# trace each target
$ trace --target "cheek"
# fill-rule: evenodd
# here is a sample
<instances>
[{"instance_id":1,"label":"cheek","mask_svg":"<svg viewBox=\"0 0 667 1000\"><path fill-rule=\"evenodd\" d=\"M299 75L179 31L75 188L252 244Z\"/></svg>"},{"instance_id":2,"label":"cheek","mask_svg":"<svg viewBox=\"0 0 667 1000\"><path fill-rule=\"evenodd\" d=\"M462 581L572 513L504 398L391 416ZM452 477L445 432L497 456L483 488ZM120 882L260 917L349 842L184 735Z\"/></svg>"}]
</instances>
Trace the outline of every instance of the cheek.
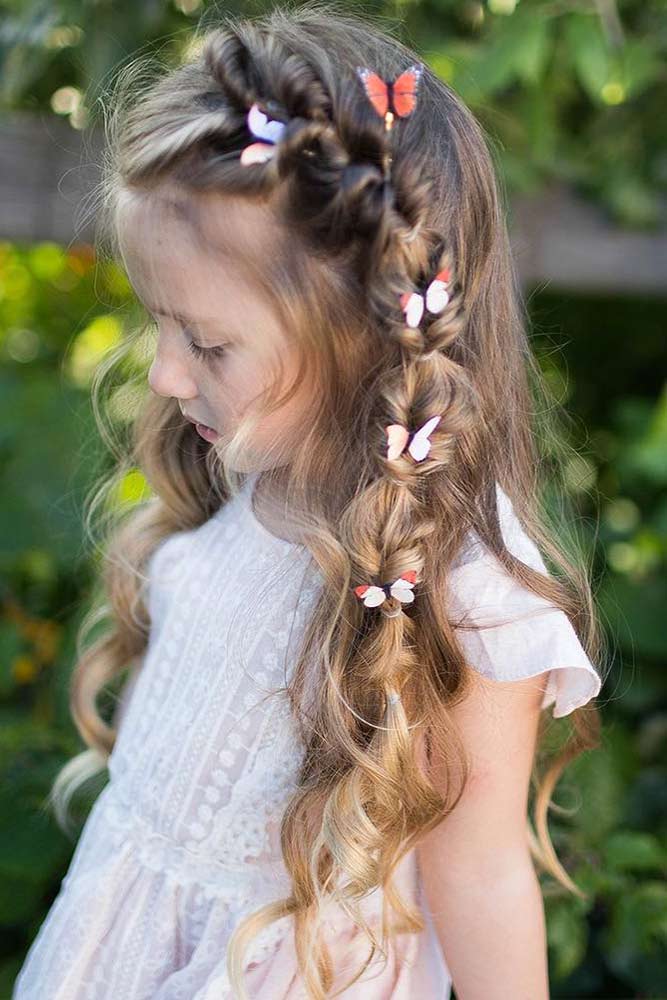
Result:
<instances>
[{"instance_id":1,"label":"cheek","mask_svg":"<svg viewBox=\"0 0 667 1000\"><path fill-rule=\"evenodd\" d=\"M281 375L269 362L262 363L256 356L251 359L229 355L217 380L216 395L220 403L219 412L224 412L230 417L237 420L250 409L264 389ZM312 401L313 395L306 384L300 384L294 396L262 419L255 429L255 439L258 444L264 443L269 444L302 434L304 418ZM290 385L297 373L295 362L286 360L281 382L284 387Z\"/></svg>"},{"instance_id":2,"label":"cheek","mask_svg":"<svg viewBox=\"0 0 667 1000\"><path fill-rule=\"evenodd\" d=\"M282 404L279 409L267 415L258 427L259 431L264 439L270 438L290 441L302 438L307 428L304 424L310 419L313 403L313 392L307 384L301 383L291 398Z\"/></svg>"},{"instance_id":3,"label":"cheek","mask_svg":"<svg viewBox=\"0 0 667 1000\"><path fill-rule=\"evenodd\" d=\"M286 367L283 373L276 365L276 359L272 356L264 357L260 354L240 351L230 352L225 360L221 369L219 381L228 395L241 407L249 405L267 388L275 383L276 379L289 379L293 377L291 367Z\"/></svg>"},{"instance_id":4,"label":"cheek","mask_svg":"<svg viewBox=\"0 0 667 1000\"><path fill-rule=\"evenodd\" d=\"M243 357L230 355L224 362L216 379L217 384L216 390L223 404L230 408L235 414L240 416L244 409L249 406L262 390L265 384L262 370L252 361L244 360Z\"/></svg>"}]
</instances>

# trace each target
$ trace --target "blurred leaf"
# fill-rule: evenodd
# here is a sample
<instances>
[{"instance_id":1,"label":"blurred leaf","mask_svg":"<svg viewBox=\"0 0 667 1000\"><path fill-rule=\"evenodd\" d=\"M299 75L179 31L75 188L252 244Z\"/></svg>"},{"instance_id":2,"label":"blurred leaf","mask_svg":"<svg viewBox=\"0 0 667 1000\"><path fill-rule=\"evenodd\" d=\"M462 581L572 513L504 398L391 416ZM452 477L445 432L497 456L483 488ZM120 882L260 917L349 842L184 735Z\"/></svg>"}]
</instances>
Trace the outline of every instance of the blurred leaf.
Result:
<instances>
[{"instance_id":1,"label":"blurred leaf","mask_svg":"<svg viewBox=\"0 0 667 1000\"><path fill-rule=\"evenodd\" d=\"M608 51L597 14L593 11L589 14L572 13L568 15L565 27L567 43L580 82L594 103L600 102L602 89L609 79L610 71L610 63Z\"/></svg>"},{"instance_id":2,"label":"blurred leaf","mask_svg":"<svg viewBox=\"0 0 667 1000\"><path fill-rule=\"evenodd\" d=\"M579 966L585 956L588 937L588 929L584 914L565 900L557 900L550 903L547 924L547 941L550 952L550 962L556 979L564 978Z\"/></svg>"},{"instance_id":3,"label":"blurred leaf","mask_svg":"<svg viewBox=\"0 0 667 1000\"><path fill-rule=\"evenodd\" d=\"M664 995L667 990L667 885L663 882L652 881L630 888L615 901L610 928L605 936L610 965L622 978L654 996Z\"/></svg>"},{"instance_id":4,"label":"blurred leaf","mask_svg":"<svg viewBox=\"0 0 667 1000\"><path fill-rule=\"evenodd\" d=\"M12 993L12 989L16 978L23 964L23 959L20 955L10 959L0 960L0 996L9 998Z\"/></svg>"},{"instance_id":5,"label":"blurred leaf","mask_svg":"<svg viewBox=\"0 0 667 1000\"><path fill-rule=\"evenodd\" d=\"M478 99L483 95L488 95L503 88L515 79L527 84L536 84L544 74L550 51L550 34L551 20L541 11L518 7L511 18L498 19L493 26L486 45L464 50L457 48L459 54L466 53L470 78L469 83L478 89L478 94L468 93L463 99ZM465 86L465 81L454 74L453 83L459 90Z\"/></svg>"},{"instance_id":6,"label":"blurred leaf","mask_svg":"<svg viewBox=\"0 0 667 1000\"><path fill-rule=\"evenodd\" d=\"M566 822L576 824L577 838L589 846L603 845L606 839L622 820L627 786L639 767L636 749L627 732L617 727L604 732L602 749L583 754L574 760L568 767L559 785L556 801L568 810L572 808L576 810L572 819Z\"/></svg>"},{"instance_id":7,"label":"blurred leaf","mask_svg":"<svg viewBox=\"0 0 667 1000\"><path fill-rule=\"evenodd\" d=\"M0 698L7 698L16 687L16 683L11 670L11 663L21 652L23 648L23 641L15 626L11 623L0 622Z\"/></svg>"},{"instance_id":8,"label":"blurred leaf","mask_svg":"<svg viewBox=\"0 0 667 1000\"><path fill-rule=\"evenodd\" d=\"M3 496L4 515L0 524L0 549L5 560L31 548L49 548L63 567L72 566L79 557L81 538L77 509L92 470L79 468L73 461L87 433L92 436L92 419L87 401L78 392L55 382L52 373L35 371L27 382L5 370L0 372L0 453L4 457L0 467L0 484Z\"/></svg>"},{"instance_id":9,"label":"blurred leaf","mask_svg":"<svg viewBox=\"0 0 667 1000\"><path fill-rule=\"evenodd\" d=\"M661 832L661 843L664 847L667 843L667 766L644 767L630 788L628 796L627 808L625 818L628 824L645 830Z\"/></svg>"},{"instance_id":10,"label":"blurred leaf","mask_svg":"<svg viewBox=\"0 0 667 1000\"><path fill-rule=\"evenodd\" d=\"M663 79L664 75L664 59L660 55L658 39L646 36L641 38L628 37L625 41L619 55L620 67L620 74L627 98L634 98L650 86Z\"/></svg>"},{"instance_id":11,"label":"blurred leaf","mask_svg":"<svg viewBox=\"0 0 667 1000\"><path fill-rule=\"evenodd\" d=\"M537 162L550 165L556 154L558 132L557 125L554 115L555 108L552 95L549 91L540 86L536 86L526 90L519 102L519 106L522 110L522 119L526 128L526 136L532 158Z\"/></svg>"},{"instance_id":12,"label":"blurred leaf","mask_svg":"<svg viewBox=\"0 0 667 1000\"><path fill-rule=\"evenodd\" d=\"M640 832L620 830L612 833L604 847L603 855L606 865L618 871L651 871L656 872L667 867L667 851L655 836Z\"/></svg>"},{"instance_id":13,"label":"blurred leaf","mask_svg":"<svg viewBox=\"0 0 667 1000\"><path fill-rule=\"evenodd\" d=\"M9 16L5 15L0 41L0 102L10 105L23 90L43 71L46 52L45 40L50 32L60 19L60 13L49 0L33 0L24 4Z\"/></svg>"},{"instance_id":14,"label":"blurred leaf","mask_svg":"<svg viewBox=\"0 0 667 1000\"><path fill-rule=\"evenodd\" d=\"M645 433L632 449L631 460L635 468L658 485L667 485L667 385L666 383L656 405Z\"/></svg>"},{"instance_id":15,"label":"blurred leaf","mask_svg":"<svg viewBox=\"0 0 667 1000\"><path fill-rule=\"evenodd\" d=\"M5 774L0 789L0 897L0 924L7 926L24 919L35 906L44 890L44 885L56 876L72 853L72 845L48 813L35 811L34 793L36 786L36 775L15 765L10 774ZM48 785L41 790L46 793Z\"/></svg>"},{"instance_id":16,"label":"blurred leaf","mask_svg":"<svg viewBox=\"0 0 667 1000\"><path fill-rule=\"evenodd\" d=\"M33 879L28 875L17 878L7 874L0 864L0 927L10 927L27 920L35 909L39 906L43 892L43 884L39 875Z\"/></svg>"},{"instance_id":17,"label":"blurred leaf","mask_svg":"<svg viewBox=\"0 0 667 1000\"><path fill-rule=\"evenodd\" d=\"M655 574L644 581L618 575L605 577L598 592L598 603L616 638L631 662L634 658L648 657L665 658L667 654L667 630L665 626L665 609L667 605L667 581L664 576Z\"/></svg>"},{"instance_id":18,"label":"blurred leaf","mask_svg":"<svg viewBox=\"0 0 667 1000\"><path fill-rule=\"evenodd\" d=\"M657 225L660 220L661 209L658 194L648 181L636 175L619 172L613 174L603 182L601 186L608 204L613 207L618 217L623 219L628 226L639 228Z\"/></svg>"},{"instance_id":19,"label":"blurred leaf","mask_svg":"<svg viewBox=\"0 0 667 1000\"><path fill-rule=\"evenodd\" d=\"M543 10L519 9L514 16L513 25L517 40L517 48L514 64L517 76L524 84L537 84L543 76L550 50L550 31L552 23Z\"/></svg>"}]
</instances>

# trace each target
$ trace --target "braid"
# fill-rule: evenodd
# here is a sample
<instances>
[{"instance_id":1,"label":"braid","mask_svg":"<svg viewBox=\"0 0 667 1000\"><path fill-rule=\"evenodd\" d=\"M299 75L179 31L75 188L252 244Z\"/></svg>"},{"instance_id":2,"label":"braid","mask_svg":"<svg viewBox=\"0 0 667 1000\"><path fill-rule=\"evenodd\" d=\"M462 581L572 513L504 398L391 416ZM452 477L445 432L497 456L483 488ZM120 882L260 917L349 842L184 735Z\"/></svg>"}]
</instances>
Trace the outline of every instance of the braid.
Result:
<instances>
[{"instance_id":1,"label":"braid","mask_svg":"<svg viewBox=\"0 0 667 1000\"><path fill-rule=\"evenodd\" d=\"M407 601L399 583L402 574L416 573L416 588L423 579L429 537L436 531L435 514L427 496L427 477L452 464L460 434L469 429L477 402L465 370L446 353L465 324L462 293L460 288L452 293L442 312L430 321L425 330L411 328L397 319L388 323L400 346L400 361L377 386L378 413L382 415L371 443L378 458L378 478L366 491L363 502L369 509L388 511L387 519L373 532L370 525L361 525L355 551L363 557L354 567L362 580L377 582L354 587L356 595L371 607L381 599L375 591L379 585L388 600L381 601L377 628L389 630L394 655L389 662L390 670L387 674L387 660L369 658L381 675L373 679L386 695L386 727L391 727L399 709L400 691L418 665L410 596ZM438 259L436 274L446 267L451 276L453 268L446 250ZM398 432L399 442L392 447L392 429ZM408 441L420 445L410 448Z\"/></svg>"},{"instance_id":2,"label":"braid","mask_svg":"<svg viewBox=\"0 0 667 1000\"><path fill-rule=\"evenodd\" d=\"M422 579L428 538L436 531L435 513L427 500L427 476L452 464L460 434L469 430L477 405L474 389L464 369L448 353L466 324L463 292L455 278L452 255L439 237L425 267L423 245L405 249L377 275L367 296L378 319L400 347L400 360L377 386L378 407L386 421L382 443L376 435L373 445L386 453L380 460L380 476L368 492L377 495L364 497L371 508L390 512L375 535L376 543L355 548L365 558L355 566L363 579L378 581L353 588L367 606L381 605L377 629L387 631L393 657L370 659L380 676L371 679L385 694L385 723L378 729L407 728L400 691L419 666L414 638L415 620L403 608L412 606L412 584ZM417 320L409 315L408 305L417 305ZM378 647L383 645L381 635L376 636ZM409 289L416 282L422 291Z\"/></svg>"},{"instance_id":3,"label":"braid","mask_svg":"<svg viewBox=\"0 0 667 1000\"><path fill-rule=\"evenodd\" d=\"M250 25L217 30L208 35L202 53L202 60L212 79L217 82L230 102L244 114L255 100L269 101L269 109L288 118L326 118L330 116L331 102L326 90L314 71L302 56L288 50L277 37L261 38L256 28Z\"/></svg>"},{"instance_id":4,"label":"braid","mask_svg":"<svg viewBox=\"0 0 667 1000\"><path fill-rule=\"evenodd\" d=\"M369 69L358 67L358 75L344 82L336 100L304 56L288 50L280 38L260 39L251 26L245 25L243 38L237 29L216 32L209 38L201 56L211 78L221 87L228 105L246 118L245 133L232 155L242 155L252 128L251 109L260 115L265 131L256 132L258 155L247 160L253 170L241 171L260 190L285 182L285 207L290 220L296 220L313 248L335 254L356 246L359 250L355 266L363 284L368 307L379 330L398 347L397 362L376 385L376 402L385 430L369 433L378 457L377 478L368 486L364 499L368 510L390 512L381 527L360 521L349 533L355 540L354 571L366 582L353 589L367 607L382 605L378 628L390 631L390 646L395 652L388 671L385 657L369 657L372 687L385 693L387 715L400 712L401 690L417 663L414 620L402 607L413 602L413 588L422 582L427 541L437 528L431 508L425 501L427 477L451 463L461 431L469 428L474 401L466 373L447 352L465 325L462 291L454 278L454 262L440 235L427 226L434 193L417 157L403 155L393 112L380 113L369 87L384 82ZM421 313L416 323L403 306L406 298L416 303ZM429 304L429 292L439 280L437 308ZM386 448L389 432L404 445ZM415 90L424 67L414 66Z\"/></svg>"},{"instance_id":5,"label":"braid","mask_svg":"<svg viewBox=\"0 0 667 1000\"><path fill-rule=\"evenodd\" d=\"M255 104L272 120L285 125L274 154L248 177L235 179L235 190L270 190L281 181L287 181L286 206L290 219L297 220L311 246L337 254L356 242L361 247L356 264L362 283L370 284L374 275L367 272L371 266L379 274L390 259L400 259L403 246L407 256L424 258L427 244L424 240L429 190L417 163L397 160L390 176L386 165L393 160L391 136L368 103L358 79L351 76L342 85L334 115L334 97L303 55L288 50L278 38L260 39L252 26L244 25L243 35L238 27L212 32L202 50L202 61L210 78L220 86L226 105L234 110L238 141L230 152L229 129L222 134L227 158L235 158L247 142L247 127L243 129L243 119ZM215 96L207 94L209 108Z\"/></svg>"}]
</instances>

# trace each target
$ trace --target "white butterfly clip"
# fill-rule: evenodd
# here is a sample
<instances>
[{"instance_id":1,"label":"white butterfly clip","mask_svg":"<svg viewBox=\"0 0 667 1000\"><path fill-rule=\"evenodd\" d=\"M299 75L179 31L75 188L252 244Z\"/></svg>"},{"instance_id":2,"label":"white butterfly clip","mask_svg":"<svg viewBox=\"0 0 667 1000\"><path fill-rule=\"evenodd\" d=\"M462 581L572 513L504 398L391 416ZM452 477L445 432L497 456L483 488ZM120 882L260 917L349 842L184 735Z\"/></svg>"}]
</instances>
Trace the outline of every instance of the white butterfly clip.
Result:
<instances>
[{"instance_id":1,"label":"white butterfly clip","mask_svg":"<svg viewBox=\"0 0 667 1000\"><path fill-rule=\"evenodd\" d=\"M388 443L387 460L396 460L406 448L415 461L419 462L426 458L429 453L431 445L430 435L441 420L441 415L436 415L428 420L424 425L412 434L401 424L388 425L385 429Z\"/></svg>"},{"instance_id":2,"label":"white butterfly clip","mask_svg":"<svg viewBox=\"0 0 667 1000\"><path fill-rule=\"evenodd\" d=\"M414 601L413 589L416 583L417 571L409 570L403 574L391 584L387 583L381 586L375 585L361 585L354 588L354 592L363 602L366 607L376 607L382 604L387 598L392 597L403 603L410 603Z\"/></svg>"},{"instance_id":3,"label":"white butterfly clip","mask_svg":"<svg viewBox=\"0 0 667 1000\"><path fill-rule=\"evenodd\" d=\"M275 155L275 148L283 133L286 126L283 122L271 119L259 109L259 104L253 103L246 116L248 128L260 141L252 143L244 148L241 154L240 161L243 165L265 162Z\"/></svg>"},{"instance_id":4,"label":"white butterfly clip","mask_svg":"<svg viewBox=\"0 0 667 1000\"><path fill-rule=\"evenodd\" d=\"M407 325L412 328L417 328L422 320L425 307L431 314L437 314L443 311L449 300L449 295L447 288L450 278L450 272L449 268L443 268L428 285L425 294L413 291L403 293L400 297L400 303L404 313Z\"/></svg>"}]
</instances>

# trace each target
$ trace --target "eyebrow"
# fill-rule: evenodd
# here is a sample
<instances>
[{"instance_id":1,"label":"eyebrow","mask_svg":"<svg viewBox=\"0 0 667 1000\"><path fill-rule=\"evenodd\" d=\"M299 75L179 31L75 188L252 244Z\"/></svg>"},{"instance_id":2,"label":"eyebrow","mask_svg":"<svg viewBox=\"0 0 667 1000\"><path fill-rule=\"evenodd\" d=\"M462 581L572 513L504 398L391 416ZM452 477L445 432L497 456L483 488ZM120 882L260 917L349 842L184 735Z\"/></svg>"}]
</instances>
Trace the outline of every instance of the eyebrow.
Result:
<instances>
[{"instance_id":1,"label":"eyebrow","mask_svg":"<svg viewBox=\"0 0 667 1000\"><path fill-rule=\"evenodd\" d=\"M157 316L167 316L177 320L184 325L188 324L197 325L207 325L220 322L219 318L213 317L208 318L204 317L189 317L183 314L168 310L155 308L149 304L144 302L143 305L149 312Z\"/></svg>"}]
</instances>

